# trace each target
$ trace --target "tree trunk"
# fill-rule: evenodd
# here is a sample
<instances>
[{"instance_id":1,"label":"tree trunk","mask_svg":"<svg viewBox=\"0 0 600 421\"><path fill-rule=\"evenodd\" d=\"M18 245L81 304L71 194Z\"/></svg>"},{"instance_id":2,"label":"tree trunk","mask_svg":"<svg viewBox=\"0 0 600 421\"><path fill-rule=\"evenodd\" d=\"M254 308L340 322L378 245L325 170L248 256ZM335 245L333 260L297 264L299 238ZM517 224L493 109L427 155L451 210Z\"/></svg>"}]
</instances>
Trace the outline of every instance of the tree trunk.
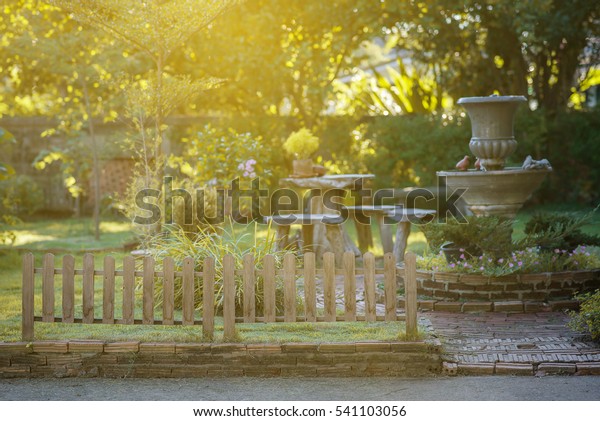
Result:
<instances>
[{"instance_id":1,"label":"tree trunk","mask_svg":"<svg viewBox=\"0 0 600 421\"><path fill-rule=\"evenodd\" d=\"M91 141L93 182L94 190L93 210L94 232L94 237L96 241L100 240L100 203L101 199L100 188L100 165L98 153L98 148L92 116L89 94L86 81L82 78L82 86L85 100L86 112L88 116L88 129Z\"/></svg>"}]
</instances>

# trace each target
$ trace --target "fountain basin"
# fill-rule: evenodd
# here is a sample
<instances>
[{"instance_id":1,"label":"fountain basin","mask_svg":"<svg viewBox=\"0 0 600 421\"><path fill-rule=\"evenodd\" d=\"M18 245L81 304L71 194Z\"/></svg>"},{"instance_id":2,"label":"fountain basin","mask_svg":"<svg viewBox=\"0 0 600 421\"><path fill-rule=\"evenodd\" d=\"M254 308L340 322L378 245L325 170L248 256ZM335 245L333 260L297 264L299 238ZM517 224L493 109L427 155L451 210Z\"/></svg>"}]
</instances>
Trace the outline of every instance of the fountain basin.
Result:
<instances>
[{"instance_id":1,"label":"fountain basin","mask_svg":"<svg viewBox=\"0 0 600 421\"><path fill-rule=\"evenodd\" d=\"M497 216L509 218L514 218L523 205L551 171L551 169L535 169L524 170L519 167L509 167L502 170L488 171L469 170L465 171L437 171L438 177L444 177L446 186L451 191L458 189L466 189L462 197L467 204L467 208L477 216Z\"/></svg>"}]
</instances>

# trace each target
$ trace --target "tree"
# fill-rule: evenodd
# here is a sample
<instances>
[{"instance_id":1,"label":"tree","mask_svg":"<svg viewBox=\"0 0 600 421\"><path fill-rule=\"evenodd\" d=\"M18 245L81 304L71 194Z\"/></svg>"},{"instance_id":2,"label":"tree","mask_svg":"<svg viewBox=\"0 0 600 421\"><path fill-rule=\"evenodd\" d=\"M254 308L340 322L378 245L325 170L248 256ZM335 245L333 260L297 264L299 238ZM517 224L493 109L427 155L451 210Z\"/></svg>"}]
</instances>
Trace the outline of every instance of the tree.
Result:
<instances>
[{"instance_id":1,"label":"tree","mask_svg":"<svg viewBox=\"0 0 600 421\"><path fill-rule=\"evenodd\" d=\"M539 107L552 113L567 106L571 95L586 78L588 71L596 66L600 57L600 24L600 1L576 0L567 2L552 0L473 0L467 1L438 0L431 2L399 2L388 5L384 23L397 38L397 48L409 51L412 59L424 63L437 63L437 80L455 99L462 96L488 95L496 91L504 94L526 95Z\"/></svg>"},{"instance_id":2,"label":"tree","mask_svg":"<svg viewBox=\"0 0 600 421\"><path fill-rule=\"evenodd\" d=\"M96 134L95 119L101 119L105 122L112 120L116 117L115 105L117 96L115 86L110 82L113 77L111 71L116 71L123 58L115 49L115 44L102 33L92 29L85 29L78 23L54 6L43 5L39 8L21 8L19 12L27 25L27 29L14 34L7 48L12 55L26 61L29 65L17 67L20 84L46 94L53 94L51 104L46 110L39 110L44 114L51 115L58 126L45 131L42 136L64 135L66 139L61 145L40 154L36 163L37 168L42 169L56 161L60 161L67 186L74 196L80 195L84 189L82 185L87 179L90 171L93 196L94 237L100 240L100 216L101 194L100 190L101 148Z\"/></svg>"},{"instance_id":3,"label":"tree","mask_svg":"<svg viewBox=\"0 0 600 421\"><path fill-rule=\"evenodd\" d=\"M214 68L220 69L220 75L228 81L220 89L209 92L200 99L195 108L207 112L226 114L289 116L297 117L305 126L311 128L318 124L333 97L333 82L357 63L352 52L365 40L377 34L377 23L382 7L381 3L368 0L345 0L292 2L285 0L249 0L219 20L215 29L206 34L206 41L200 45L193 40L180 52L177 64L188 71L207 73Z\"/></svg>"}]
</instances>

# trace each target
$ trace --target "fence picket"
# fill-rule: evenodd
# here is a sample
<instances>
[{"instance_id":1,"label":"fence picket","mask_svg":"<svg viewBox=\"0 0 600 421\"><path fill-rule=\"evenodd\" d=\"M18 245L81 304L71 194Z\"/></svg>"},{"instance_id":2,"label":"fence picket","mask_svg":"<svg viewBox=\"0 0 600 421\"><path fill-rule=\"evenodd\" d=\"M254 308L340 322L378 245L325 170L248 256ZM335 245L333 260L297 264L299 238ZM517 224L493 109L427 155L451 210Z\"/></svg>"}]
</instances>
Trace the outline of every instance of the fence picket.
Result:
<instances>
[{"instance_id":1,"label":"fence picket","mask_svg":"<svg viewBox=\"0 0 600 421\"><path fill-rule=\"evenodd\" d=\"M44 254L43 262L42 285L42 321L47 322L54 322L54 306L55 302L54 285L54 255L50 253Z\"/></svg>"},{"instance_id":2,"label":"fence picket","mask_svg":"<svg viewBox=\"0 0 600 421\"><path fill-rule=\"evenodd\" d=\"M170 257L163 258L163 310L162 325L174 325L174 260Z\"/></svg>"},{"instance_id":3,"label":"fence picket","mask_svg":"<svg viewBox=\"0 0 600 421\"><path fill-rule=\"evenodd\" d=\"M335 285L335 255L331 252L327 252L323 254L324 284L324 317L326 322L336 322L336 308Z\"/></svg>"},{"instance_id":4,"label":"fence picket","mask_svg":"<svg viewBox=\"0 0 600 421\"><path fill-rule=\"evenodd\" d=\"M396 281L396 274L395 259L393 253L386 253L384 256L384 272L385 316L385 321L397 321L396 308L397 304L396 299L397 292Z\"/></svg>"},{"instance_id":5,"label":"fence picket","mask_svg":"<svg viewBox=\"0 0 600 421\"><path fill-rule=\"evenodd\" d=\"M205 340L210 341L214 339L214 298L215 292L214 288L215 278L215 260L211 256L204 259L203 274L203 315L202 319L203 325L203 336Z\"/></svg>"},{"instance_id":6,"label":"fence picket","mask_svg":"<svg viewBox=\"0 0 600 421\"><path fill-rule=\"evenodd\" d=\"M296 278L295 274L296 264L295 257L292 253L288 253L284 255L283 266L284 294L284 322L296 322Z\"/></svg>"},{"instance_id":7,"label":"fence picket","mask_svg":"<svg viewBox=\"0 0 600 421\"><path fill-rule=\"evenodd\" d=\"M226 341L235 339L235 292L236 294L235 285L235 261L232 255L226 254L223 259L223 312L224 334L224 340Z\"/></svg>"},{"instance_id":8,"label":"fence picket","mask_svg":"<svg viewBox=\"0 0 600 421\"><path fill-rule=\"evenodd\" d=\"M305 318L307 322L316 322L316 296L315 273L316 273L315 266L315 254L312 252L307 252L304 256L304 282L305 304Z\"/></svg>"},{"instance_id":9,"label":"fence picket","mask_svg":"<svg viewBox=\"0 0 600 421\"><path fill-rule=\"evenodd\" d=\"M182 280L183 284L183 300L182 304L183 310L183 316L182 325L194 325L194 272L195 264L194 259L190 257L186 257L183 262L183 276Z\"/></svg>"},{"instance_id":10,"label":"fence picket","mask_svg":"<svg viewBox=\"0 0 600 421\"><path fill-rule=\"evenodd\" d=\"M243 304L244 323L251 323L255 322L255 262L253 254L247 254L243 256Z\"/></svg>"},{"instance_id":11,"label":"fence picket","mask_svg":"<svg viewBox=\"0 0 600 421\"><path fill-rule=\"evenodd\" d=\"M149 256L145 256L143 260L143 277L142 281L143 291L143 324L154 324L154 270L155 262L153 257Z\"/></svg>"},{"instance_id":12,"label":"fence picket","mask_svg":"<svg viewBox=\"0 0 600 421\"><path fill-rule=\"evenodd\" d=\"M355 257L353 252L348 251L344 253L343 258L344 284L344 296L345 312L344 321L356 321L356 288L355 265Z\"/></svg>"},{"instance_id":13,"label":"fence picket","mask_svg":"<svg viewBox=\"0 0 600 421\"><path fill-rule=\"evenodd\" d=\"M263 299L264 303L264 323L270 323L276 321L276 285L275 281L276 277L275 266L275 259L273 255L266 255L263 261L263 287L264 295Z\"/></svg>"},{"instance_id":14,"label":"fence picket","mask_svg":"<svg viewBox=\"0 0 600 421\"><path fill-rule=\"evenodd\" d=\"M135 261L133 256L125 256L123 260L123 293L122 316L123 324L134 324L135 292Z\"/></svg>"},{"instance_id":15,"label":"fence picket","mask_svg":"<svg viewBox=\"0 0 600 421\"><path fill-rule=\"evenodd\" d=\"M375 286L375 259L372 253L368 252L363 256L364 274L364 283L365 305L365 322L376 322Z\"/></svg>"},{"instance_id":16,"label":"fence picket","mask_svg":"<svg viewBox=\"0 0 600 421\"><path fill-rule=\"evenodd\" d=\"M74 323L74 279L75 261L73 255L67 255L63 256L62 273L62 323Z\"/></svg>"},{"instance_id":17,"label":"fence picket","mask_svg":"<svg viewBox=\"0 0 600 421\"><path fill-rule=\"evenodd\" d=\"M35 260L32 253L26 253L23 255L22 280L22 341L32 341L34 338L34 298Z\"/></svg>"},{"instance_id":18,"label":"fence picket","mask_svg":"<svg viewBox=\"0 0 600 421\"><path fill-rule=\"evenodd\" d=\"M83 312L82 323L94 323L94 256L88 253L84 255L83 262Z\"/></svg>"},{"instance_id":19,"label":"fence picket","mask_svg":"<svg viewBox=\"0 0 600 421\"><path fill-rule=\"evenodd\" d=\"M104 260L103 275L103 324L114 324L114 314L115 292L115 259L111 256L105 256Z\"/></svg>"},{"instance_id":20,"label":"fence picket","mask_svg":"<svg viewBox=\"0 0 600 421\"><path fill-rule=\"evenodd\" d=\"M406 323L406 334L407 338L412 339L416 338L417 334L417 293L416 270L416 255L410 251L404 256L405 272L404 276L405 290L405 301Z\"/></svg>"}]
</instances>

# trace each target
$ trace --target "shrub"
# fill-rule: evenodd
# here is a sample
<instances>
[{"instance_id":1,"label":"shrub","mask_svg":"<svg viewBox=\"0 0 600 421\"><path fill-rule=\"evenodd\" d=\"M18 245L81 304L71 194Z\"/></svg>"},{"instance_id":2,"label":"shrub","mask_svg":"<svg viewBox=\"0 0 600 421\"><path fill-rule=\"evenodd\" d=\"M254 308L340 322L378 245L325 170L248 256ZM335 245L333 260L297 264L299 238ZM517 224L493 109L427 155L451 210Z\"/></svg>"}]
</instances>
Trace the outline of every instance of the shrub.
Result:
<instances>
[{"instance_id":1,"label":"shrub","mask_svg":"<svg viewBox=\"0 0 600 421\"><path fill-rule=\"evenodd\" d=\"M595 290L597 292L577 295L575 298L581 301L579 312L573 311L570 312L571 319L568 326L576 331L590 335L595 341L600 341L600 290Z\"/></svg>"},{"instance_id":2,"label":"shrub","mask_svg":"<svg viewBox=\"0 0 600 421\"><path fill-rule=\"evenodd\" d=\"M580 228L590 220L597 208L585 215L581 216L563 213L559 214L553 213L536 213L527 223L524 229L526 236L520 243L530 246L537 245L549 249L573 249L580 245L600 245L600 237L583 233Z\"/></svg>"},{"instance_id":3,"label":"shrub","mask_svg":"<svg viewBox=\"0 0 600 421\"><path fill-rule=\"evenodd\" d=\"M0 181L0 196L2 199L0 202L0 214L25 215L29 215L41 208L44 203L44 197L41 189L32 177L25 175L17 175Z\"/></svg>"},{"instance_id":4,"label":"shrub","mask_svg":"<svg viewBox=\"0 0 600 421\"><path fill-rule=\"evenodd\" d=\"M319 138L313 135L311 131L305 128L304 128L292 133L283 144L284 150L298 159L308 159L312 154L318 150L320 142Z\"/></svg>"},{"instance_id":5,"label":"shrub","mask_svg":"<svg viewBox=\"0 0 600 421\"><path fill-rule=\"evenodd\" d=\"M600 257L596 252L591 252L584 246L580 246L573 250L564 250L556 249L549 252L536 247L513 251L506 256L500 257L490 253L484 253L480 255L471 256L465 253L455 262L448 263L442 253L426 255L418 258L417 263L418 268L438 272L469 273L496 277L518 273L529 273L552 272L595 269L600 267Z\"/></svg>"},{"instance_id":6,"label":"shrub","mask_svg":"<svg viewBox=\"0 0 600 421\"><path fill-rule=\"evenodd\" d=\"M462 223L454 218L449 219L445 222L440 221L422 225L419 226L426 238L429 246L431 250L438 250L444 243L451 242L475 255L479 255L483 253L498 255L507 255L512 249L511 235L512 233L512 221L493 216L487 217L482 217L468 216L466 223Z\"/></svg>"}]
</instances>

